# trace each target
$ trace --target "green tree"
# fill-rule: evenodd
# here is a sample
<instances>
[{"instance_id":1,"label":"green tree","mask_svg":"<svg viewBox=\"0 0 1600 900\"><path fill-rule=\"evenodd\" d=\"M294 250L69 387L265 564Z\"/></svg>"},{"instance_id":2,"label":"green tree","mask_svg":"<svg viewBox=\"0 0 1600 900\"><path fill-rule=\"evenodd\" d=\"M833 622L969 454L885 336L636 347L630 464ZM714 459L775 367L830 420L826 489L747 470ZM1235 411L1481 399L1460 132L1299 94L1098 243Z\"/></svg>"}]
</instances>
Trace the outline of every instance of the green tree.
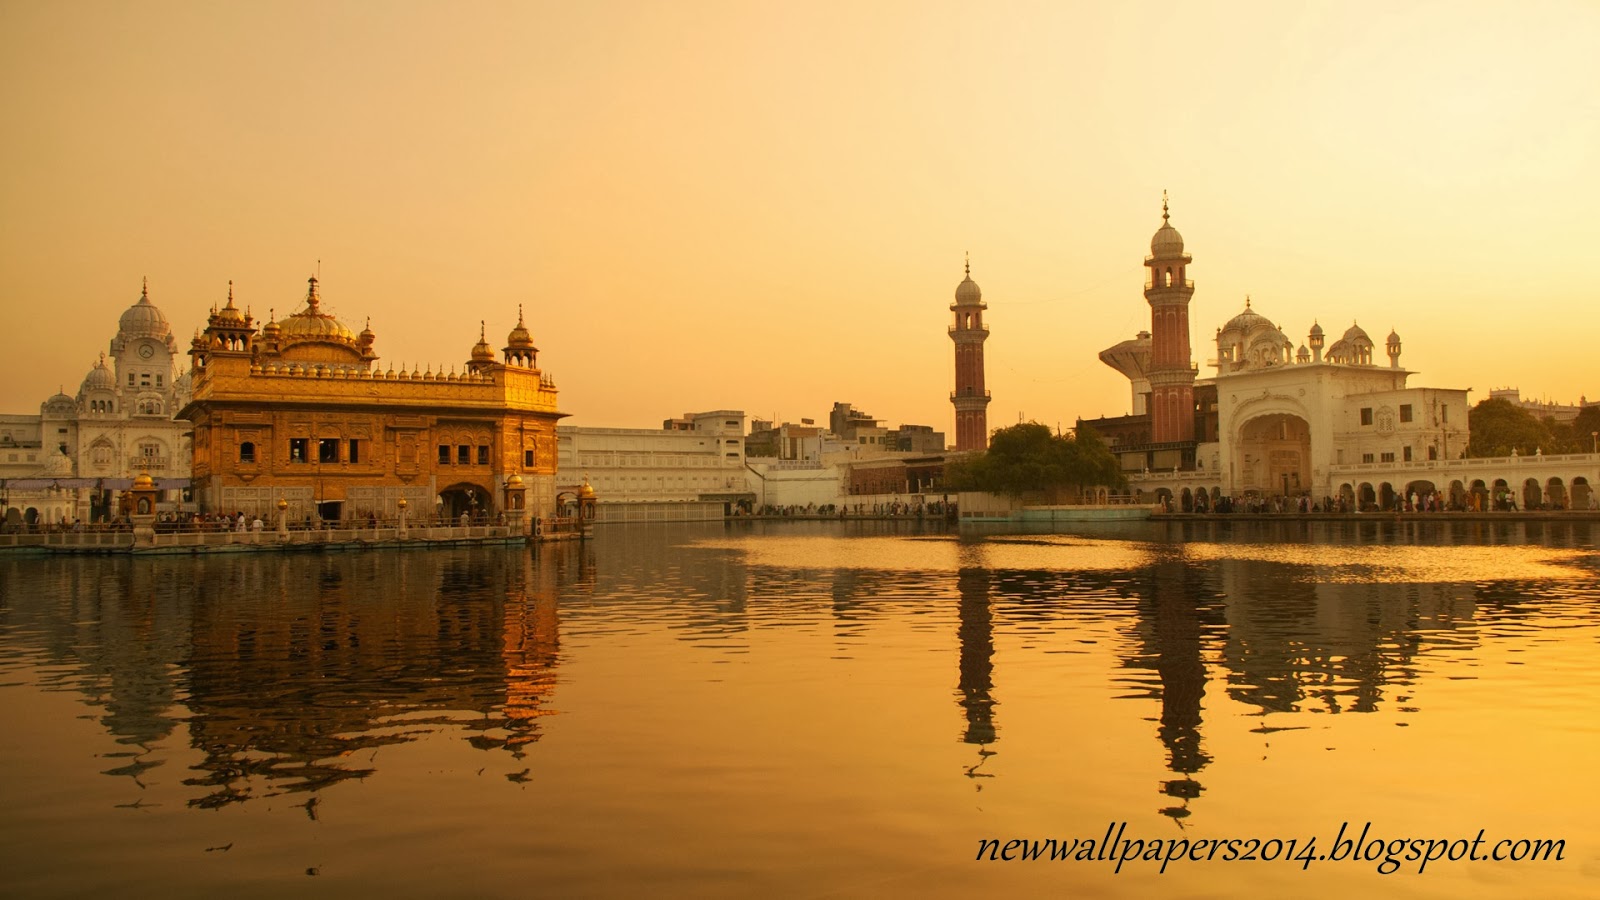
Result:
<instances>
[{"instance_id":1,"label":"green tree","mask_svg":"<svg viewBox=\"0 0 1600 900\"><path fill-rule=\"evenodd\" d=\"M1500 398L1491 398L1478 402L1469 413L1469 427L1471 434L1468 446L1468 455L1475 457L1508 456L1514 450L1521 454L1532 454L1542 449L1553 451L1558 444L1549 424L1541 421L1529 411Z\"/></svg>"},{"instance_id":2,"label":"green tree","mask_svg":"<svg viewBox=\"0 0 1600 900\"><path fill-rule=\"evenodd\" d=\"M1556 442L1553 452L1570 453L1586 453L1595 451L1596 443L1595 433L1600 431L1600 406L1585 406L1580 411L1574 421L1569 423L1549 423Z\"/></svg>"},{"instance_id":3,"label":"green tree","mask_svg":"<svg viewBox=\"0 0 1600 900\"><path fill-rule=\"evenodd\" d=\"M1088 486L1120 486L1125 483L1116 458L1092 429L1081 427L1072 435L1058 435L1039 422L1028 422L996 430L991 438L988 450L951 463L946 468L945 483L953 490L987 491L1016 497L1026 492L1074 493Z\"/></svg>"}]
</instances>

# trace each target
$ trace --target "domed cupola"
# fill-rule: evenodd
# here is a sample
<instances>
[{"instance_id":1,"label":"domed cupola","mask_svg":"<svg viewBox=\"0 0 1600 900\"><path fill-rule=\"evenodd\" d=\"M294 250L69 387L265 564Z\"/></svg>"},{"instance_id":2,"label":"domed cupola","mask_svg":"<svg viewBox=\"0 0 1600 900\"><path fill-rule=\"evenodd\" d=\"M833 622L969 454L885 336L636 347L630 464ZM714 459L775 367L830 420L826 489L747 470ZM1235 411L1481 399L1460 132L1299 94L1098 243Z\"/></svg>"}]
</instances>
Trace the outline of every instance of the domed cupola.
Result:
<instances>
[{"instance_id":1,"label":"domed cupola","mask_svg":"<svg viewBox=\"0 0 1600 900\"><path fill-rule=\"evenodd\" d=\"M213 309L214 320L221 323L236 324L243 324L245 317L244 313L235 306L233 283L231 279L228 284L228 291L226 305L220 310Z\"/></svg>"},{"instance_id":2,"label":"domed cupola","mask_svg":"<svg viewBox=\"0 0 1600 900\"><path fill-rule=\"evenodd\" d=\"M482 321L478 319L478 343L472 344L472 362L494 362L494 350L485 336L486 326Z\"/></svg>"},{"instance_id":3,"label":"domed cupola","mask_svg":"<svg viewBox=\"0 0 1600 900\"><path fill-rule=\"evenodd\" d=\"M979 306L983 305L981 288L970 277L970 259L965 266L965 278L958 286L955 292L955 305L960 306Z\"/></svg>"},{"instance_id":4,"label":"domed cupola","mask_svg":"<svg viewBox=\"0 0 1600 900\"><path fill-rule=\"evenodd\" d=\"M76 412L77 408L75 400L58 388L58 393L45 401L41 406L41 416L49 418L71 418Z\"/></svg>"},{"instance_id":5,"label":"domed cupola","mask_svg":"<svg viewBox=\"0 0 1600 900\"><path fill-rule=\"evenodd\" d=\"M140 299L122 314L119 321L118 341L125 341L140 337L164 339L170 335L170 326L161 311L151 303L148 296L148 278L143 283Z\"/></svg>"},{"instance_id":6,"label":"domed cupola","mask_svg":"<svg viewBox=\"0 0 1600 900\"><path fill-rule=\"evenodd\" d=\"M1253 309L1250 299L1247 295L1245 309L1228 321L1217 333L1219 364L1228 372L1250 369L1292 361L1293 344L1270 320Z\"/></svg>"},{"instance_id":7,"label":"domed cupola","mask_svg":"<svg viewBox=\"0 0 1600 900\"><path fill-rule=\"evenodd\" d=\"M519 303L519 317L517 325L509 332L504 350L506 365L518 365L535 369L537 349L534 345L529 331L525 325L522 307Z\"/></svg>"},{"instance_id":8,"label":"domed cupola","mask_svg":"<svg viewBox=\"0 0 1600 900\"><path fill-rule=\"evenodd\" d=\"M107 363L105 354L101 353L98 361L86 376L81 387L81 392L98 391L114 392L116 388L115 378Z\"/></svg>"},{"instance_id":9,"label":"domed cupola","mask_svg":"<svg viewBox=\"0 0 1600 900\"><path fill-rule=\"evenodd\" d=\"M263 342L269 344L274 350L281 336L281 327L275 319L275 310L269 308L269 317L267 321L263 326L261 330L261 338Z\"/></svg>"},{"instance_id":10,"label":"domed cupola","mask_svg":"<svg viewBox=\"0 0 1600 900\"><path fill-rule=\"evenodd\" d=\"M356 333L333 316L323 311L318 290L318 279L314 276L308 279L306 307L278 322L276 332L278 351L286 358L297 361L337 364L347 364L371 359L364 350Z\"/></svg>"},{"instance_id":11,"label":"domed cupola","mask_svg":"<svg viewBox=\"0 0 1600 900\"><path fill-rule=\"evenodd\" d=\"M1331 362L1349 365L1371 365L1374 344L1366 332L1357 324L1353 323L1340 339L1329 347L1326 358Z\"/></svg>"},{"instance_id":12,"label":"domed cupola","mask_svg":"<svg viewBox=\"0 0 1600 900\"><path fill-rule=\"evenodd\" d=\"M1178 258L1184 255L1184 243L1181 234L1170 224L1169 217L1168 202L1164 191L1163 200L1163 224L1153 235L1151 243L1151 253L1153 258L1160 259Z\"/></svg>"},{"instance_id":13,"label":"domed cupola","mask_svg":"<svg viewBox=\"0 0 1600 900\"><path fill-rule=\"evenodd\" d=\"M1245 309L1231 319L1222 328L1223 334L1236 333L1242 337L1261 327L1272 327L1270 321L1252 309L1250 296L1247 296Z\"/></svg>"}]
</instances>

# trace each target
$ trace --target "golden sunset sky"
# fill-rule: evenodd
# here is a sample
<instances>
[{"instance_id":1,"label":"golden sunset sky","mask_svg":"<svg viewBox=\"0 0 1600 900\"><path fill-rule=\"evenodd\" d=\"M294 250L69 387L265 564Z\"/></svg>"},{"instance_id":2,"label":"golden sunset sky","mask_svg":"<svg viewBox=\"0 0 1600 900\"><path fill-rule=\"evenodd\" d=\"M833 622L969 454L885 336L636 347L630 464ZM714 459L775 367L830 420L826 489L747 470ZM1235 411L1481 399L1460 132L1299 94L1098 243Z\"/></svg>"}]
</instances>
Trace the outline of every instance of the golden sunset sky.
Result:
<instances>
[{"instance_id":1,"label":"golden sunset sky","mask_svg":"<svg viewBox=\"0 0 1600 900\"><path fill-rule=\"evenodd\" d=\"M357 331L370 316L383 364L462 365L484 319L498 349L521 305L573 424L646 427L689 410L736 407L757 416L824 418L832 401L847 401L893 423L933 424L954 441L952 348L944 330L966 251L989 306L989 426L1127 413L1128 383L1095 355L1149 325L1142 269L1165 190L1193 261L1192 345L1206 378L1215 329L1252 301L1299 344L1315 318L1335 337L1355 320L1377 340L1397 328L1415 386L1504 388L1565 403L1599 394L1600 3L737 2L423 3L2 2L0 6L0 335L0 412L30 413L60 386L74 394L145 277L183 346L234 279L237 300L259 316L294 312L320 259L324 305Z\"/></svg>"}]
</instances>

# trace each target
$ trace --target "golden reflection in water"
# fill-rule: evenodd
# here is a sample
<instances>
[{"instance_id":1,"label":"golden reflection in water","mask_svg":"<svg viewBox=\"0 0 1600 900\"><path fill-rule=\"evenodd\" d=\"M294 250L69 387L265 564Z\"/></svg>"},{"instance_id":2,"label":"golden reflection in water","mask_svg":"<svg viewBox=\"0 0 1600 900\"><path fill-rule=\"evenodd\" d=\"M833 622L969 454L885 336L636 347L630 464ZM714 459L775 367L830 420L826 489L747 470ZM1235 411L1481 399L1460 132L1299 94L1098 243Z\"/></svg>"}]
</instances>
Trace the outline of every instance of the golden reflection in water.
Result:
<instances>
[{"instance_id":1,"label":"golden reflection in water","mask_svg":"<svg viewBox=\"0 0 1600 900\"><path fill-rule=\"evenodd\" d=\"M994 536L979 542L963 541L955 537L900 538L896 537L768 536L696 541L696 547L735 551L743 554L748 565L790 570L865 569L900 571L944 571L964 567L980 567L995 570L1125 570L1147 565L1152 555L1147 544L1062 535Z\"/></svg>"},{"instance_id":2,"label":"golden reflection in water","mask_svg":"<svg viewBox=\"0 0 1600 900\"><path fill-rule=\"evenodd\" d=\"M1565 580L1593 578L1592 574L1579 566L1580 561L1594 558L1593 552L1530 546L1347 546L1343 545L1188 542L1178 546L1178 551L1188 561L1210 563L1224 560L1272 562L1297 568L1296 577L1327 583L1393 584L1465 582L1470 583L1509 580Z\"/></svg>"}]
</instances>

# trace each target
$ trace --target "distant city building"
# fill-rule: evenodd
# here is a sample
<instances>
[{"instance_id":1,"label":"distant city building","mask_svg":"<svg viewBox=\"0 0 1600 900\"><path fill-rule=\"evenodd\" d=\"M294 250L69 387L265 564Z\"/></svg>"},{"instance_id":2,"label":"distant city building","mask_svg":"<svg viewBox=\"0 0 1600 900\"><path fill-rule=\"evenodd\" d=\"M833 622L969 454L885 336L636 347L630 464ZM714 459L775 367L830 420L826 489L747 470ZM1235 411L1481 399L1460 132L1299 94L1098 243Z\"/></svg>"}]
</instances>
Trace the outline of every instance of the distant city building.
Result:
<instances>
[{"instance_id":1,"label":"distant city building","mask_svg":"<svg viewBox=\"0 0 1600 900\"><path fill-rule=\"evenodd\" d=\"M991 400L990 393L985 387L984 344L989 335L989 329L983 322L983 311L987 308L978 285L970 278L970 261L965 268L965 279L957 286L954 303L950 306L955 321L947 330L954 344L955 358L955 389L950 396L956 419L956 451L986 450L988 438L986 409Z\"/></svg>"},{"instance_id":2,"label":"distant city building","mask_svg":"<svg viewBox=\"0 0 1600 900\"><path fill-rule=\"evenodd\" d=\"M555 507L557 392L554 381L537 367L537 348L520 314L498 362L482 331L460 373L376 366L375 334L368 326L358 334L322 309L317 278L311 278L303 309L257 328L251 315L235 306L231 285L226 306L212 309L206 326L191 342L193 398L179 415L193 424L194 493L202 511L275 517L277 501L287 501L290 519L354 520L397 517L401 499L416 522L428 517L490 516L505 510L511 492L519 492L531 516L553 516Z\"/></svg>"},{"instance_id":3,"label":"distant city building","mask_svg":"<svg viewBox=\"0 0 1600 900\"><path fill-rule=\"evenodd\" d=\"M1557 423L1566 424L1573 422L1585 407L1600 405L1600 401L1592 403L1582 396L1577 404L1563 404L1545 401L1523 399L1518 388L1493 389L1490 392L1490 399L1502 399L1531 413L1541 419L1549 419Z\"/></svg>"},{"instance_id":4,"label":"distant city building","mask_svg":"<svg viewBox=\"0 0 1600 900\"><path fill-rule=\"evenodd\" d=\"M149 473L163 490L168 510L178 503L190 474L188 424L172 417L188 399L189 377L175 373L177 346L166 318L150 300L147 280L137 301L121 314L116 335L84 378L75 396L59 393L42 402L39 415L0 415L0 494L7 517L33 523L91 522L112 519L121 513L119 498L139 473Z\"/></svg>"},{"instance_id":5,"label":"distant city building","mask_svg":"<svg viewBox=\"0 0 1600 900\"><path fill-rule=\"evenodd\" d=\"M821 458L826 430L816 425L809 419L802 419L802 424L785 423L778 425L766 420L752 420L750 433L745 443L746 455L752 459L767 458L780 460L818 462Z\"/></svg>"},{"instance_id":6,"label":"distant city building","mask_svg":"<svg viewBox=\"0 0 1600 900\"><path fill-rule=\"evenodd\" d=\"M942 454L946 449L944 432L933 430L932 426L903 424L896 429L890 430L887 435L888 442L893 449L899 452L917 454Z\"/></svg>"},{"instance_id":7,"label":"distant city building","mask_svg":"<svg viewBox=\"0 0 1600 900\"><path fill-rule=\"evenodd\" d=\"M734 506L755 500L746 482L745 449L745 413L737 410L714 410L665 420L663 429L646 429L564 426L558 428L562 493L576 490L587 479L602 504L653 502L715 501Z\"/></svg>"}]
</instances>

